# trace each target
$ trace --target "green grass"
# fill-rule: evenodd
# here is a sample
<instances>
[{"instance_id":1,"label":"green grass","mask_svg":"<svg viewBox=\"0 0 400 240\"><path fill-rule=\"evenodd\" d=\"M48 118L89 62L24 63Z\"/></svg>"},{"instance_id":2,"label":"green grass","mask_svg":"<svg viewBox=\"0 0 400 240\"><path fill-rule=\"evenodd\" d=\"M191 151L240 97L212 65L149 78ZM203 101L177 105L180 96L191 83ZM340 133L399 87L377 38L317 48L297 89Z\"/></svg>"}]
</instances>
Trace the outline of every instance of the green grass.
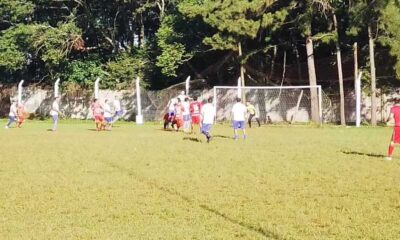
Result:
<instances>
[{"instance_id":1,"label":"green grass","mask_svg":"<svg viewBox=\"0 0 400 240\"><path fill-rule=\"evenodd\" d=\"M94 132L92 123L69 122L60 125L58 133L49 132L50 122L27 122L22 129L0 129L0 239L400 239L400 165L399 158L389 162L383 160L391 132L390 128L356 128L297 126L274 126L249 129L247 140L232 141L229 126L216 126L213 130L214 138L211 144L205 143L203 137L161 131L159 125L136 126L132 123L121 123L111 132ZM400 148L394 153L400 156Z\"/></svg>"}]
</instances>

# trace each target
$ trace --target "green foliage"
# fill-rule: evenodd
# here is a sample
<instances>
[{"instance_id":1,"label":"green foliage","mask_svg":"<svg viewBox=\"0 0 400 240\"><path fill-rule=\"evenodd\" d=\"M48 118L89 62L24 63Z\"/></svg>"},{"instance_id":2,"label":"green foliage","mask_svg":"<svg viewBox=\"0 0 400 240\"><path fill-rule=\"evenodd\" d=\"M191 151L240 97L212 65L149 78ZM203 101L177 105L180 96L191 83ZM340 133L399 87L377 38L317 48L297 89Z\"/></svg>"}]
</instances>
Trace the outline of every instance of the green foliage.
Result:
<instances>
[{"instance_id":1,"label":"green foliage","mask_svg":"<svg viewBox=\"0 0 400 240\"><path fill-rule=\"evenodd\" d=\"M156 65L161 68L162 73L167 76L177 76L176 71L185 61L189 60L190 56L186 51L185 46L181 43L183 36L179 33L175 31L174 26L176 23L176 19L172 16L166 16L163 20L159 29L156 34L158 47L161 49L161 54L157 58Z\"/></svg>"},{"instance_id":2,"label":"green foliage","mask_svg":"<svg viewBox=\"0 0 400 240\"><path fill-rule=\"evenodd\" d=\"M381 28L384 29L384 34L380 38L380 42L384 45L390 47L390 51L391 55L397 59L397 63L394 67L398 78L400 79L400 13L400 8L398 4L393 0L382 10L381 24Z\"/></svg>"},{"instance_id":3,"label":"green foliage","mask_svg":"<svg viewBox=\"0 0 400 240\"><path fill-rule=\"evenodd\" d=\"M107 63L105 67L106 71L108 74L106 78L107 84L109 87L116 88L124 88L127 84L131 84L135 79L136 77L140 77L143 80L147 80L144 79L146 71L148 68L148 63L147 57L144 51L140 51L135 54L124 53L120 55L114 60ZM145 81L140 81L143 86L148 86Z\"/></svg>"},{"instance_id":4,"label":"green foliage","mask_svg":"<svg viewBox=\"0 0 400 240\"><path fill-rule=\"evenodd\" d=\"M6 22L10 24L10 25L24 21L29 21L30 18L34 10L35 5L31 1L21 0L1 0L0 3L0 22Z\"/></svg>"},{"instance_id":5,"label":"green foliage","mask_svg":"<svg viewBox=\"0 0 400 240\"><path fill-rule=\"evenodd\" d=\"M63 80L63 84L66 88L69 85L78 85L84 88L91 88L94 84L97 77L104 78L105 73L102 69L102 64L96 60L91 60L87 59L83 61L81 60L73 60L67 64L65 73L61 77ZM101 84L107 86L107 82L102 81Z\"/></svg>"}]
</instances>

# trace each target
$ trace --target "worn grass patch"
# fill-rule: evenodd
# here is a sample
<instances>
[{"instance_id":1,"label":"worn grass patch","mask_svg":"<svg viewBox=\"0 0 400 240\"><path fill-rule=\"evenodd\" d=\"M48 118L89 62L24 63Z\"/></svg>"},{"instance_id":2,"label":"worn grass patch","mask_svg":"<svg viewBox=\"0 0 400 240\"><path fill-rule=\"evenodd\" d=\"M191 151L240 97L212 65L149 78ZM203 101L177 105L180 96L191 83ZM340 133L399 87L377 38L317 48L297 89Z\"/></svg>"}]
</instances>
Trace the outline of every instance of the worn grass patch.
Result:
<instances>
[{"instance_id":1,"label":"worn grass patch","mask_svg":"<svg viewBox=\"0 0 400 240\"><path fill-rule=\"evenodd\" d=\"M95 132L91 123L61 123L57 133L47 131L50 126L50 122L27 122L23 129L0 129L0 239L400 239L400 158L395 158L391 163L383 160L391 131L389 128L353 128L298 126L274 126L249 129L248 139L235 141L231 139L232 132L229 126L216 126L213 130L214 137L212 143L206 144L203 136L161 131L158 125L137 126L121 122L112 132ZM400 157L400 148L395 154Z\"/></svg>"}]
</instances>

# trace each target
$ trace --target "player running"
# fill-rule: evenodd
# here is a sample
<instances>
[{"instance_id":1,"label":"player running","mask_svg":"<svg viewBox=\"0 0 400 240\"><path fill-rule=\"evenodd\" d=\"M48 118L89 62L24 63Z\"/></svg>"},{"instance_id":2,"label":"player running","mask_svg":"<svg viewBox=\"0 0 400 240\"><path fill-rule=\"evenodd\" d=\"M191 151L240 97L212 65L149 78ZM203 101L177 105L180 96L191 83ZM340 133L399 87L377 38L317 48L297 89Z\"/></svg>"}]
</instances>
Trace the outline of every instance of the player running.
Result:
<instances>
[{"instance_id":1,"label":"player running","mask_svg":"<svg viewBox=\"0 0 400 240\"><path fill-rule=\"evenodd\" d=\"M95 119L96 126L96 130L99 131L103 130L105 126L104 121L103 112L103 108L99 102L98 99L94 99L93 103L92 103L91 107L93 114L93 115Z\"/></svg>"},{"instance_id":2,"label":"player running","mask_svg":"<svg viewBox=\"0 0 400 240\"><path fill-rule=\"evenodd\" d=\"M207 102L201 109L201 133L205 135L207 140L207 143L209 143L212 137L210 134L211 129L214 122L215 114L215 108L212 103L213 101L214 100L210 97L208 100L208 104Z\"/></svg>"},{"instance_id":3,"label":"player running","mask_svg":"<svg viewBox=\"0 0 400 240\"><path fill-rule=\"evenodd\" d=\"M388 155L386 158L386 160L392 160L393 151L394 151L395 144L400 144L400 106L398 105L396 105L391 108L389 118L388 116L387 122L394 120L394 127L392 135L390 144L388 150Z\"/></svg>"},{"instance_id":4,"label":"player running","mask_svg":"<svg viewBox=\"0 0 400 240\"><path fill-rule=\"evenodd\" d=\"M238 137L238 129L241 129L243 132L243 138L246 139L245 122L245 117L247 110L246 106L245 105L241 103L241 99L239 98L237 98L235 103L232 109L233 121L234 137L235 141Z\"/></svg>"},{"instance_id":5,"label":"player running","mask_svg":"<svg viewBox=\"0 0 400 240\"><path fill-rule=\"evenodd\" d=\"M251 122L253 117L255 117L255 118L257 122L259 127L261 126L260 121L257 115L256 114L256 109L254 105L249 102L246 103L247 111L249 113L248 122L249 128L251 128Z\"/></svg>"},{"instance_id":6,"label":"player running","mask_svg":"<svg viewBox=\"0 0 400 240\"><path fill-rule=\"evenodd\" d=\"M192 133L196 133L195 132L194 126L196 125L199 126L198 128L200 129L200 119L201 115L202 104L198 99L196 95L194 98L193 96L193 102L190 103L190 107L191 123L191 129Z\"/></svg>"},{"instance_id":7,"label":"player running","mask_svg":"<svg viewBox=\"0 0 400 240\"><path fill-rule=\"evenodd\" d=\"M191 126L190 122L191 118L190 113L190 104L189 99L187 96L182 104L183 110L184 108L183 115L183 119L184 123L183 128L184 132L186 132L186 133L190 131Z\"/></svg>"},{"instance_id":8,"label":"player running","mask_svg":"<svg viewBox=\"0 0 400 240\"><path fill-rule=\"evenodd\" d=\"M173 120L172 124L175 128L176 131L180 131L178 130L183 127L183 117L184 107L183 107L181 102L179 98L178 97L177 102L175 105L175 108Z\"/></svg>"},{"instance_id":9,"label":"player running","mask_svg":"<svg viewBox=\"0 0 400 240\"><path fill-rule=\"evenodd\" d=\"M59 118L59 116L61 113L59 109L59 97L55 97L53 103L52 102L52 107L50 111L50 116L52 116L53 123L52 130L52 131L56 131L57 129Z\"/></svg>"},{"instance_id":10,"label":"player running","mask_svg":"<svg viewBox=\"0 0 400 240\"><path fill-rule=\"evenodd\" d=\"M112 129L113 117L114 113L112 111L110 104L108 100L105 100L104 110L104 114L105 124L104 129L110 130Z\"/></svg>"},{"instance_id":11,"label":"player running","mask_svg":"<svg viewBox=\"0 0 400 240\"><path fill-rule=\"evenodd\" d=\"M9 114L9 120L6 126L5 127L7 130L11 125L12 123L16 122L17 114L17 104L15 100L12 100L11 103Z\"/></svg>"},{"instance_id":12,"label":"player running","mask_svg":"<svg viewBox=\"0 0 400 240\"><path fill-rule=\"evenodd\" d=\"M123 113L123 111L121 107L121 103L119 99L117 98L115 98L113 102L114 109L115 111L114 118L113 122L119 121L117 120L122 117Z\"/></svg>"},{"instance_id":13,"label":"player running","mask_svg":"<svg viewBox=\"0 0 400 240\"><path fill-rule=\"evenodd\" d=\"M24 107L22 103L19 103L17 106L17 127L20 128L21 128L21 126L25 121L25 116Z\"/></svg>"}]
</instances>

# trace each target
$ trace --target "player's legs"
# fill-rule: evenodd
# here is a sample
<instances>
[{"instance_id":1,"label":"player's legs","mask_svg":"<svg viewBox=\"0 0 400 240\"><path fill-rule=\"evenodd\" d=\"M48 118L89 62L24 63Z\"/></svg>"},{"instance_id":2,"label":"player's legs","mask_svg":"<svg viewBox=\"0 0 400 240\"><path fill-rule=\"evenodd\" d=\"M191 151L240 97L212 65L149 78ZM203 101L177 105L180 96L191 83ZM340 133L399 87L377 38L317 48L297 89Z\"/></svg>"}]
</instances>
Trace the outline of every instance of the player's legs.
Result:
<instances>
[{"instance_id":1,"label":"player's legs","mask_svg":"<svg viewBox=\"0 0 400 240\"><path fill-rule=\"evenodd\" d=\"M388 154L386 158L386 160L392 160L392 156L394 151L395 143L392 141L391 140L388 150Z\"/></svg>"},{"instance_id":2,"label":"player's legs","mask_svg":"<svg viewBox=\"0 0 400 240\"><path fill-rule=\"evenodd\" d=\"M255 118L257 122L259 127L261 127L260 119L257 117Z\"/></svg>"},{"instance_id":3,"label":"player's legs","mask_svg":"<svg viewBox=\"0 0 400 240\"><path fill-rule=\"evenodd\" d=\"M394 151L395 144L399 144L400 142L400 127L394 127L394 128L390 144L388 150L388 155L386 159L388 160L392 160L392 156Z\"/></svg>"},{"instance_id":4,"label":"player's legs","mask_svg":"<svg viewBox=\"0 0 400 240\"><path fill-rule=\"evenodd\" d=\"M234 137L233 137L236 141L237 137L238 133L237 135L238 123L239 125L238 121L236 121L234 120L232 124L232 125L234 132Z\"/></svg>"},{"instance_id":5,"label":"player's legs","mask_svg":"<svg viewBox=\"0 0 400 240\"><path fill-rule=\"evenodd\" d=\"M14 123L16 121L16 117L9 116L9 119L7 125L6 124L5 128L9 128L13 122Z\"/></svg>"},{"instance_id":6,"label":"player's legs","mask_svg":"<svg viewBox=\"0 0 400 240\"><path fill-rule=\"evenodd\" d=\"M255 115L254 114L250 114L248 120L248 124L250 129L251 127L251 123L252 119Z\"/></svg>"},{"instance_id":7,"label":"player's legs","mask_svg":"<svg viewBox=\"0 0 400 240\"><path fill-rule=\"evenodd\" d=\"M56 131L57 130L58 122L58 115L54 115L52 116L53 122L53 124L52 131Z\"/></svg>"},{"instance_id":8,"label":"player's legs","mask_svg":"<svg viewBox=\"0 0 400 240\"><path fill-rule=\"evenodd\" d=\"M211 137L210 133L211 127L213 125L209 124L203 124L201 128L201 133L205 135L208 143L209 141L210 143Z\"/></svg>"},{"instance_id":9,"label":"player's legs","mask_svg":"<svg viewBox=\"0 0 400 240\"><path fill-rule=\"evenodd\" d=\"M239 129L241 129L243 133L243 138L246 139L246 134L245 125L245 121L240 121L239 124Z\"/></svg>"},{"instance_id":10,"label":"player's legs","mask_svg":"<svg viewBox=\"0 0 400 240\"><path fill-rule=\"evenodd\" d=\"M24 121L24 117L23 116L19 116L18 119L17 127L20 128L21 128L21 126Z\"/></svg>"}]
</instances>

